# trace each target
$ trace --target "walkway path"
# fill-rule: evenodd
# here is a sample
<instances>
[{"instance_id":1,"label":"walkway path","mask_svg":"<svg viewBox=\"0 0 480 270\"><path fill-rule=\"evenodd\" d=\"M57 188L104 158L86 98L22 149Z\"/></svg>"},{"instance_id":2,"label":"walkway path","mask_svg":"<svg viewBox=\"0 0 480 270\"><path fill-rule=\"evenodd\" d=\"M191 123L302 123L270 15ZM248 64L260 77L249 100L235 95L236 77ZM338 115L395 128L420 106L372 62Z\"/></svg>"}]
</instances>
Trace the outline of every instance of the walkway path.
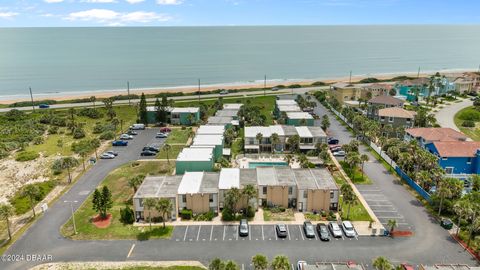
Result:
<instances>
[{"instance_id":1,"label":"walkway path","mask_svg":"<svg viewBox=\"0 0 480 270\"><path fill-rule=\"evenodd\" d=\"M438 112L434 113L438 123L441 127L446 127L451 128L455 130L460 131L458 127L455 125L454 121L454 117L457 112L465 108L473 105L473 101L469 100L470 99L466 99L461 102L457 103L452 103L439 110Z\"/></svg>"}]
</instances>

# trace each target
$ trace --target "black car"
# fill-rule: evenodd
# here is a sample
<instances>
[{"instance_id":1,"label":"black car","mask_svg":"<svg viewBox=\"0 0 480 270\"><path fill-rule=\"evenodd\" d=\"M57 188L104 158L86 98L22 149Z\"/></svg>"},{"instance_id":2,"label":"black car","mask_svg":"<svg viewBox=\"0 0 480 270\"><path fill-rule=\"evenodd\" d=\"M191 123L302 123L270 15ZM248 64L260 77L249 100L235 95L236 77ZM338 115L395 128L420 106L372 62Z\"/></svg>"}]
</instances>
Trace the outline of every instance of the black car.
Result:
<instances>
[{"instance_id":1,"label":"black car","mask_svg":"<svg viewBox=\"0 0 480 270\"><path fill-rule=\"evenodd\" d=\"M305 231L305 236L308 238L315 238L315 232L313 224L309 221L305 221L303 225L304 233Z\"/></svg>"},{"instance_id":2,"label":"black car","mask_svg":"<svg viewBox=\"0 0 480 270\"><path fill-rule=\"evenodd\" d=\"M330 236L328 232L327 226L325 224L319 223L318 223L316 227L319 236L322 241L328 241L330 240Z\"/></svg>"},{"instance_id":3,"label":"black car","mask_svg":"<svg viewBox=\"0 0 480 270\"><path fill-rule=\"evenodd\" d=\"M161 149L151 146L147 146L143 147L142 151L149 151L158 153L160 150Z\"/></svg>"},{"instance_id":4,"label":"black car","mask_svg":"<svg viewBox=\"0 0 480 270\"><path fill-rule=\"evenodd\" d=\"M246 219L242 219L240 222L238 232L239 232L239 236L243 237L248 236L249 232L248 223Z\"/></svg>"},{"instance_id":5,"label":"black car","mask_svg":"<svg viewBox=\"0 0 480 270\"><path fill-rule=\"evenodd\" d=\"M145 151L142 151L140 155L143 156L153 156L157 155L157 152L147 150L143 150Z\"/></svg>"},{"instance_id":6,"label":"black car","mask_svg":"<svg viewBox=\"0 0 480 270\"><path fill-rule=\"evenodd\" d=\"M328 144L332 145L339 144L339 140L334 138L328 138Z\"/></svg>"},{"instance_id":7,"label":"black car","mask_svg":"<svg viewBox=\"0 0 480 270\"><path fill-rule=\"evenodd\" d=\"M276 232L278 237L280 238L284 238L288 236L287 228L285 224L281 223L283 224L277 224L276 227Z\"/></svg>"}]
</instances>

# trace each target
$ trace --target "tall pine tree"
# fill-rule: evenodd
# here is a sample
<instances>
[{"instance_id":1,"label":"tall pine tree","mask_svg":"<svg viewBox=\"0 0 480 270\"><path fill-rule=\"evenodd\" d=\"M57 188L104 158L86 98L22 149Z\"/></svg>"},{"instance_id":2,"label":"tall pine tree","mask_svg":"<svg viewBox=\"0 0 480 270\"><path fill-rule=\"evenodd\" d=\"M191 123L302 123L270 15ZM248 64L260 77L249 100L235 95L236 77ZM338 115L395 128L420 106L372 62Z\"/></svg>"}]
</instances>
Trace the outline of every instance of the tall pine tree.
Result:
<instances>
[{"instance_id":1,"label":"tall pine tree","mask_svg":"<svg viewBox=\"0 0 480 270\"><path fill-rule=\"evenodd\" d=\"M144 93L142 93L139 105L139 114L140 122L146 125L147 127L148 123L147 108L147 104L146 99Z\"/></svg>"}]
</instances>

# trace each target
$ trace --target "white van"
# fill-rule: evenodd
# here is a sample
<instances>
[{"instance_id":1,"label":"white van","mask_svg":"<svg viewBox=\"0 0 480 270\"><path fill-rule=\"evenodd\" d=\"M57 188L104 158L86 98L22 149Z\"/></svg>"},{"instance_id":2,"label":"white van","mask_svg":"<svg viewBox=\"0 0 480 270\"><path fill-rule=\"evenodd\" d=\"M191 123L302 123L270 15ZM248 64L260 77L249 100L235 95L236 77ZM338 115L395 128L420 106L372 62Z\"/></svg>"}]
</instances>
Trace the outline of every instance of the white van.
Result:
<instances>
[{"instance_id":1,"label":"white van","mask_svg":"<svg viewBox=\"0 0 480 270\"><path fill-rule=\"evenodd\" d=\"M145 128L145 124L132 124L134 125L130 126L130 129L133 130L144 130Z\"/></svg>"}]
</instances>

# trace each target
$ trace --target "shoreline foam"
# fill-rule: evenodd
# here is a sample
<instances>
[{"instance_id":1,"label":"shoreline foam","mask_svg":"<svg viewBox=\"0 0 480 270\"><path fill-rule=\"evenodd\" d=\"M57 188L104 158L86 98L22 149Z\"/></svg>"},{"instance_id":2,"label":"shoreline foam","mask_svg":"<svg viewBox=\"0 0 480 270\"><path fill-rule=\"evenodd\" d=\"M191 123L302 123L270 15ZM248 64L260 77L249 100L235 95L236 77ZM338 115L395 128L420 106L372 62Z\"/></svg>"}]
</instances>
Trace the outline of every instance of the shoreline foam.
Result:
<instances>
[{"instance_id":1,"label":"shoreline foam","mask_svg":"<svg viewBox=\"0 0 480 270\"><path fill-rule=\"evenodd\" d=\"M57 91L48 93L34 94L34 99L39 100L49 99L59 101L86 98L93 96L100 98L105 98L117 95L127 95L127 88L123 89L96 90L84 91L61 92ZM193 93L198 91L198 85L184 85L180 86L158 87L136 88L130 88L130 94L153 94L177 92ZM201 85L200 91L210 91L220 89L225 89L229 90L234 89L263 88L264 84L263 80L255 80L257 81L242 82L220 83ZM266 87L273 87L282 84L310 84L317 81L322 81L327 83L331 83L339 81L349 81L349 76L340 76L336 77L311 79L277 79L267 80ZM365 78L372 77L379 79L387 79L398 76L416 76L417 72L408 71L410 72L367 73L369 74L352 75L352 83ZM26 101L30 101L30 97L27 93L26 95L12 95L0 96L0 104L9 104L17 102ZM438 72L445 73L456 73L460 74L465 72L475 71L471 69L445 69ZM420 76L426 76L434 73L437 71L421 71Z\"/></svg>"}]
</instances>

